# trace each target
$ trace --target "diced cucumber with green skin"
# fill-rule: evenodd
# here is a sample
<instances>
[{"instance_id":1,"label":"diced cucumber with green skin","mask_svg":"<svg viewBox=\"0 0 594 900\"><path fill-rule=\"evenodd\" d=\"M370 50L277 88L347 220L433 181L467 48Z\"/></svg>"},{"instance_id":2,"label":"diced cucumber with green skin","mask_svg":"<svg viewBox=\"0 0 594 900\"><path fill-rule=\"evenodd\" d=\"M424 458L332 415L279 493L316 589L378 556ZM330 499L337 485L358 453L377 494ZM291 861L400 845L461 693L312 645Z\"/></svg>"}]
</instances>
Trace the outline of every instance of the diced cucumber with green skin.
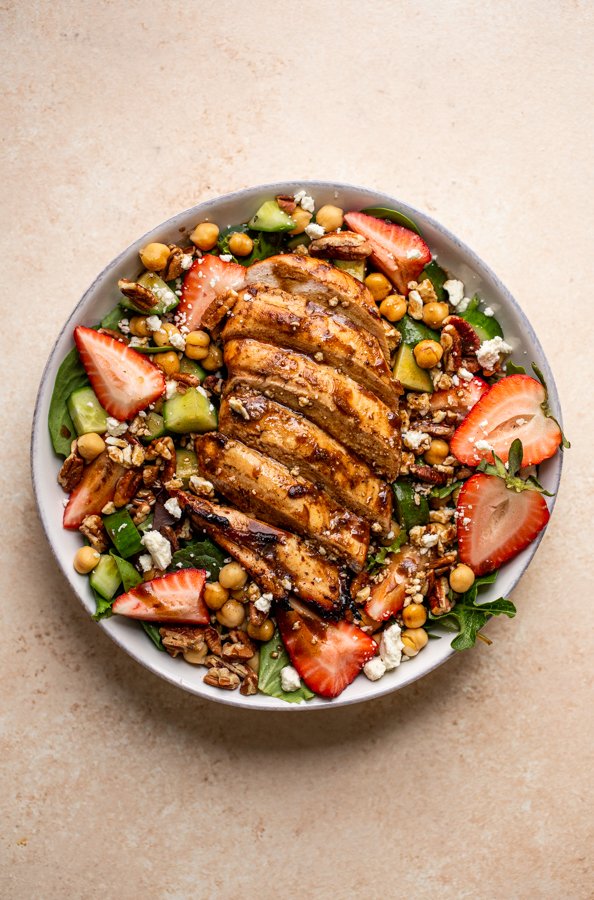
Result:
<instances>
[{"instance_id":1,"label":"diced cucumber with green skin","mask_svg":"<svg viewBox=\"0 0 594 900\"><path fill-rule=\"evenodd\" d=\"M109 601L114 597L121 583L121 579L116 562L111 555L101 555L98 564L92 571L89 578L90 586L103 598Z\"/></svg>"},{"instance_id":2,"label":"diced cucumber with green skin","mask_svg":"<svg viewBox=\"0 0 594 900\"><path fill-rule=\"evenodd\" d=\"M78 435L94 432L100 434L106 433L107 427L107 414L99 402L96 395L91 387L83 387L70 394L67 403L68 410Z\"/></svg>"},{"instance_id":3,"label":"diced cucumber with green skin","mask_svg":"<svg viewBox=\"0 0 594 900\"><path fill-rule=\"evenodd\" d=\"M439 266L435 260L427 264L418 279L419 284L426 279L430 280L435 291L438 301L443 301L445 299L445 291L443 286L448 277L447 273Z\"/></svg>"},{"instance_id":4,"label":"diced cucumber with green skin","mask_svg":"<svg viewBox=\"0 0 594 900\"><path fill-rule=\"evenodd\" d=\"M254 216L248 223L248 227L256 231L275 232L289 231L296 227L296 223L292 218L279 207L278 203L274 200L268 200L260 207Z\"/></svg>"},{"instance_id":5,"label":"diced cucumber with green skin","mask_svg":"<svg viewBox=\"0 0 594 900\"><path fill-rule=\"evenodd\" d=\"M440 339L439 333L431 329L423 323L415 320L406 314L395 326L402 336L402 342L412 347L416 346L421 340L432 340L439 343Z\"/></svg>"},{"instance_id":6,"label":"diced cucumber with green skin","mask_svg":"<svg viewBox=\"0 0 594 900\"><path fill-rule=\"evenodd\" d=\"M120 305L129 309L132 309L144 315L162 315L174 309L178 304L180 299L168 285L164 280L154 273L150 272L146 272L139 278L137 283L151 291L155 297L155 305L149 310L143 310L134 305L133 301L129 298L123 295L119 301Z\"/></svg>"},{"instance_id":7,"label":"diced cucumber with green skin","mask_svg":"<svg viewBox=\"0 0 594 900\"><path fill-rule=\"evenodd\" d=\"M202 433L215 430L217 426L218 420L216 409L202 390L195 388L190 388L183 394L177 394L163 404L163 414L166 430L175 433L188 433L193 432Z\"/></svg>"},{"instance_id":8,"label":"diced cucumber with green skin","mask_svg":"<svg viewBox=\"0 0 594 900\"><path fill-rule=\"evenodd\" d=\"M497 319L493 316L488 316L483 312L478 309L479 301L478 297L474 297L464 312L457 314L470 324L476 332L481 342L493 339L496 336L503 337L503 331Z\"/></svg>"},{"instance_id":9,"label":"diced cucumber with green skin","mask_svg":"<svg viewBox=\"0 0 594 900\"><path fill-rule=\"evenodd\" d=\"M413 526L424 525L429 521L429 505L426 497L416 494L411 483L404 481L398 481L392 484L395 500L395 513L400 526L408 532ZM419 502L415 502L415 496Z\"/></svg>"},{"instance_id":10,"label":"diced cucumber with green skin","mask_svg":"<svg viewBox=\"0 0 594 900\"><path fill-rule=\"evenodd\" d=\"M332 260L334 266L346 272L361 282L364 281L366 268L365 260Z\"/></svg>"},{"instance_id":11,"label":"diced cucumber with green skin","mask_svg":"<svg viewBox=\"0 0 594 900\"><path fill-rule=\"evenodd\" d=\"M114 513L104 517L103 521L107 532L119 555L125 559L133 555L142 551L143 547L141 540L141 536L132 519L127 509L121 509Z\"/></svg>"},{"instance_id":12,"label":"diced cucumber with green skin","mask_svg":"<svg viewBox=\"0 0 594 900\"><path fill-rule=\"evenodd\" d=\"M188 486L191 476L199 474L196 452L186 449L176 449L176 476L183 481L184 487Z\"/></svg>"},{"instance_id":13,"label":"diced cucumber with green skin","mask_svg":"<svg viewBox=\"0 0 594 900\"><path fill-rule=\"evenodd\" d=\"M201 367L197 361L189 359L184 355L180 361L180 373L192 375L197 378L202 382L206 376L206 371Z\"/></svg>"},{"instance_id":14,"label":"diced cucumber with green skin","mask_svg":"<svg viewBox=\"0 0 594 900\"><path fill-rule=\"evenodd\" d=\"M418 365L415 359L412 347L403 342L398 349L393 370L394 378L399 381L406 390L433 393L433 384L428 371L421 369Z\"/></svg>"},{"instance_id":15,"label":"diced cucumber with green skin","mask_svg":"<svg viewBox=\"0 0 594 900\"><path fill-rule=\"evenodd\" d=\"M149 443L153 440L164 435L165 433L165 426L163 416L155 412L149 412L145 420L145 427L149 430L147 434L142 436L142 440L147 443Z\"/></svg>"},{"instance_id":16,"label":"diced cucumber with green skin","mask_svg":"<svg viewBox=\"0 0 594 900\"><path fill-rule=\"evenodd\" d=\"M404 214L398 211L387 208L379 207L372 207L361 210L363 213L378 218L386 219L411 230L420 235L420 230L414 221Z\"/></svg>"}]
</instances>

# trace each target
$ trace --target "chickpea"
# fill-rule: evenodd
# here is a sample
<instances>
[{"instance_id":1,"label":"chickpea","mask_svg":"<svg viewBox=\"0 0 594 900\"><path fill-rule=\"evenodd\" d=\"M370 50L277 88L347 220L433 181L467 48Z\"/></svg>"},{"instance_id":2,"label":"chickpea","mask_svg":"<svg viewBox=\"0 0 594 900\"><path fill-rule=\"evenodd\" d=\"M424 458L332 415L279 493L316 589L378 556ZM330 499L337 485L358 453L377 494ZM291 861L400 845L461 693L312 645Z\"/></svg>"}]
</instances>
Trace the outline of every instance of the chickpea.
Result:
<instances>
[{"instance_id":1,"label":"chickpea","mask_svg":"<svg viewBox=\"0 0 594 900\"><path fill-rule=\"evenodd\" d=\"M220 624L228 628L236 628L243 623L245 616L245 608L241 603L232 599L228 599L215 615Z\"/></svg>"},{"instance_id":2,"label":"chickpea","mask_svg":"<svg viewBox=\"0 0 594 900\"><path fill-rule=\"evenodd\" d=\"M204 599L208 608L212 610L220 610L229 598L229 592L218 582L207 582L204 589Z\"/></svg>"},{"instance_id":3,"label":"chickpea","mask_svg":"<svg viewBox=\"0 0 594 900\"><path fill-rule=\"evenodd\" d=\"M413 657L417 655L419 651L425 647L428 641L428 633L422 628L408 628L402 632L401 639L404 645L403 652L406 657Z\"/></svg>"},{"instance_id":4,"label":"chickpea","mask_svg":"<svg viewBox=\"0 0 594 900\"><path fill-rule=\"evenodd\" d=\"M216 371L221 368L223 361L223 355L222 350L218 346L211 344L206 355L202 360L202 365L205 370L212 372Z\"/></svg>"},{"instance_id":5,"label":"chickpea","mask_svg":"<svg viewBox=\"0 0 594 900\"><path fill-rule=\"evenodd\" d=\"M291 213L291 217L295 223L295 227L288 233L291 235L297 235L302 234L312 218L312 214L298 206L295 211Z\"/></svg>"},{"instance_id":6,"label":"chickpea","mask_svg":"<svg viewBox=\"0 0 594 900\"><path fill-rule=\"evenodd\" d=\"M406 627L414 629L422 627L425 623L427 619L427 612L425 608L422 604L412 603L403 609L402 616L403 622Z\"/></svg>"},{"instance_id":7,"label":"chickpea","mask_svg":"<svg viewBox=\"0 0 594 900\"><path fill-rule=\"evenodd\" d=\"M392 291L392 286L388 279L381 273L372 273L366 277L364 282L371 293L375 301L379 303L387 297Z\"/></svg>"},{"instance_id":8,"label":"chickpea","mask_svg":"<svg viewBox=\"0 0 594 900\"><path fill-rule=\"evenodd\" d=\"M430 369L437 365L443 356L443 349L440 344L432 340L423 340L414 347L413 353L418 366L423 369Z\"/></svg>"},{"instance_id":9,"label":"chickpea","mask_svg":"<svg viewBox=\"0 0 594 900\"><path fill-rule=\"evenodd\" d=\"M208 648L206 644L199 650L188 650L183 653L184 660L189 663L195 665L203 665L208 653Z\"/></svg>"},{"instance_id":10,"label":"chickpea","mask_svg":"<svg viewBox=\"0 0 594 900\"><path fill-rule=\"evenodd\" d=\"M264 642L267 642L273 637L275 629L271 619L267 619L258 626L250 622L247 627L247 632L250 638Z\"/></svg>"},{"instance_id":11,"label":"chickpea","mask_svg":"<svg viewBox=\"0 0 594 900\"><path fill-rule=\"evenodd\" d=\"M79 549L75 555L73 562L74 569L80 574L87 574L95 568L100 559L100 554L90 546L84 546Z\"/></svg>"},{"instance_id":12,"label":"chickpea","mask_svg":"<svg viewBox=\"0 0 594 900\"><path fill-rule=\"evenodd\" d=\"M439 439L432 439L430 447L424 454L425 461L430 465L440 465L449 454L450 447L446 441Z\"/></svg>"},{"instance_id":13,"label":"chickpea","mask_svg":"<svg viewBox=\"0 0 594 900\"><path fill-rule=\"evenodd\" d=\"M242 232L236 232L231 235L228 243L229 249L232 254L236 256L248 256L253 251L253 241L250 236Z\"/></svg>"},{"instance_id":14,"label":"chickpea","mask_svg":"<svg viewBox=\"0 0 594 900\"><path fill-rule=\"evenodd\" d=\"M180 371L180 361L176 352L171 351L159 354L155 354L154 359L155 364L161 368L166 375L171 375Z\"/></svg>"},{"instance_id":15,"label":"chickpea","mask_svg":"<svg viewBox=\"0 0 594 900\"><path fill-rule=\"evenodd\" d=\"M217 242L219 235L219 229L217 225L213 223L205 222L198 225L194 230L190 236L190 240L202 251L208 251L212 249Z\"/></svg>"},{"instance_id":16,"label":"chickpea","mask_svg":"<svg viewBox=\"0 0 594 900\"><path fill-rule=\"evenodd\" d=\"M330 232L338 230L344 224L343 211L341 208L331 205L323 205L318 211L316 217L316 222L324 228L326 232Z\"/></svg>"},{"instance_id":17,"label":"chickpea","mask_svg":"<svg viewBox=\"0 0 594 900\"><path fill-rule=\"evenodd\" d=\"M163 322L160 329L157 331L153 332L153 341L158 346L168 346L171 342L171 336L180 334L179 329L171 323Z\"/></svg>"},{"instance_id":18,"label":"chickpea","mask_svg":"<svg viewBox=\"0 0 594 900\"><path fill-rule=\"evenodd\" d=\"M79 437L77 441L77 448L79 453L85 461L89 462L96 458L104 451L106 446L102 437L96 433L90 432Z\"/></svg>"},{"instance_id":19,"label":"chickpea","mask_svg":"<svg viewBox=\"0 0 594 900\"><path fill-rule=\"evenodd\" d=\"M451 572L449 578L450 587L457 593L463 593L470 589L475 580L475 576L471 568L464 564L458 564Z\"/></svg>"},{"instance_id":20,"label":"chickpea","mask_svg":"<svg viewBox=\"0 0 594 900\"><path fill-rule=\"evenodd\" d=\"M147 270L156 272L162 270L165 266L170 255L170 251L167 245L160 243L150 243L140 250L140 259Z\"/></svg>"},{"instance_id":21,"label":"chickpea","mask_svg":"<svg viewBox=\"0 0 594 900\"><path fill-rule=\"evenodd\" d=\"M147 317L141 316L135 316L130 319L129 325L130 333L137 337L150 337L151 332L147 325Z\"/></svg>"},{"instance_id":22,"label":"chickpea","mask_svg":"<svg viewBox=\"0 0 594 900\"><path fill-rule=\"evenodd\" d=\"M247 581L247 574L244 568L238 562L231 562L222 567L219 574L219 582L226 590L237 590L243 587Z\"/></svg>"},{"instance_id":23,"label":"chickpea","mask_svg":"<svg viewBox=\"0 0 594 900\"><path fill-rule=\"evenodd\" d=\"M422 318L424 323L431 328L440 328L444 320L449 314L448 303L430 301L423 308Z\"/></svg>"},{"instance_id":24,"label":"chickpea","mask_svg":"<svg viewBox=\"0 0 594 900\"><path fill-rule=\"evenodd\" d=\"M190 359L195 360L202 360L208 356L208 349L210 342L210 336L204 331L191 331L186 337L185 355Z\"/></svg>"},{"instance_id":25,"label":"chickpea","mask_svg":"<svg viewBox=\"0 0 594 900\"><path fill-rule=\"evenodd\" d=\"M382 301L379 306L379 312L389 321L393 323L401 320L407 312L407 304L406 300L403 296L396 294L391 294Z\"/></svg>"}]
</instances>

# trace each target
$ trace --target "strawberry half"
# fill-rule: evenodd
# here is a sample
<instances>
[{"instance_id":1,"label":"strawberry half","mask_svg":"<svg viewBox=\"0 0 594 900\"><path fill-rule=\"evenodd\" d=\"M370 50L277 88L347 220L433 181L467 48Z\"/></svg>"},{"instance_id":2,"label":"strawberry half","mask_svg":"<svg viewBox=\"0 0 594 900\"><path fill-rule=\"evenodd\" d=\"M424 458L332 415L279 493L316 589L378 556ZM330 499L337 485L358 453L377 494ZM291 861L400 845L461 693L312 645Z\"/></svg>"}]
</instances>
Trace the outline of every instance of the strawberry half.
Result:
<instances>
[{"instance_id":1,"label":"strawberry half","mask_svg":"<svg viewBox=\"0 0 594 900\"><path fill-rule=\"evenodd\" d=\"M384 219L379 219L360 212L350 212L343 216L350 229L364 236L374 249L370 259L395 285L401 294L408 295L408 283L412 280L417 280L424 267L432 259L430 249L418 234L402 226Z\"/></svg>"},{"instance_id":2,"label":"strawberry half","mask_svg":"<svg viewBox=\"0 0 594 900\"><path fill-rule=\"evenodd\" d=\"M435 392L431 395L430 404L431 409L435 411L442 410L449 410L465 416L489 389L489 385L479 377L474 377L469 381L460 380L460 384L447 390L442 390Z\"/></svg>"},{"instance_id":3,"label":"strawberry half","mask_svg":"<svg viewBox=\"0 0 594 900\"><path fill-rule=\"evenodd\" d=\"M205 311L215 299L223 295L229 290L239 290L245 283L245 268L241 265L230 262L226 262L215 256L208 255L195 260L185 276L182 286L182 296L176 311L176 324L186 326L190 331L199 328Z\"/></svg>"},{"instance_id":4,"label":"strawberry half","mask_svg":"<svg viewBox=\"0 0 594 900\"><path fill-rule=\"evenodd\" d=\"M493 475L475 473L461 488L457 505L457 532L459 548L459 561L469 566L477 576L491 572L518 554L529 545L548 522L550 514L543 496L532 490L516 491L507 487L504 480Z\"/></svg>"},{"instance_id":5,"label":"strawberry half","mask_svg":"<svg viewBox=\"0 0 594 900\"><path fill-rule=\"evenodd\" d=\"M99 514L105 505L113 499L117 482L126 469L110 459L106 451L84 468L82 479L72 492L63 514L63 526L67 529L75 529L79 527L87 516Z\"/></svg>"},{"instance_id":6,"label":"strawberry half","mask_svg":"<svg viewBox=\"0 0 594 900\"><path fill-rule=\"evenodd\" d=\"M120 420L128 420L149 404L161 396L165 390L165 379L162 371L143 356L113 337L79 325L74 332L74 339L83 365L99 401L109 415Z\"/></svg>"},{"instance_id":7,"label":"strawberry half","mask_svg":"<svg viewBox=\"0 0 594 900\"><path fill-rule=\"evenodd\" d=\"M185 569L178 572L171 573L136 586L126 593L119 596L115 601L112 608L113 613L136 619L193 624L208 624L211 619L203 598L203 590L207 572L201 569Z\"/></svg>"},{"instance_id":8,"label":"strawberry half","mask_svg":"<svg viewBox=\"0 0 594 900\"><path fill-rule=\"evenodd\" d=\"M335 622L326 622L308 613L298 613L295 609L277 610L277 621L281 636L294 666L308 687L318 695L329 698L336 697L351 683L367 661L377 653L377 644L371 637L356 626L345 621Z\"/></svg>"},{"instance_id":9,"label":"strawberry half","mask_svg":"<svg viewBox=\"0 0 594 900\"><path fill-rule=\"evenodd\" d=\"M562 441L562 433L556 421L548 414L547 395L545 387L530 376L519 374L506 377L497 382L476 404L454 434L450 443L451 452L465 465L476 466L482 459L493 460L493 452L507 463L509 448L514 439L522 440L523 450L522 466L534 465L554 455Z\"/></svg>"},{"instance_id":10,"label":"strawberry half","mask_svg":"<svg viewBox=\"0 0 594 900\"><path fill-rule=\"evenodd\" d=\"M406 547L391 556L390 560L387 565L382 571L383 579L378 583L372 584L370 598L366 604L365 611L371 618L377 621L382 621L394 616L404 606L405 591L413 576L418 572L421 560L417 551L410 547Z\"/></svg>"}]
</instances>

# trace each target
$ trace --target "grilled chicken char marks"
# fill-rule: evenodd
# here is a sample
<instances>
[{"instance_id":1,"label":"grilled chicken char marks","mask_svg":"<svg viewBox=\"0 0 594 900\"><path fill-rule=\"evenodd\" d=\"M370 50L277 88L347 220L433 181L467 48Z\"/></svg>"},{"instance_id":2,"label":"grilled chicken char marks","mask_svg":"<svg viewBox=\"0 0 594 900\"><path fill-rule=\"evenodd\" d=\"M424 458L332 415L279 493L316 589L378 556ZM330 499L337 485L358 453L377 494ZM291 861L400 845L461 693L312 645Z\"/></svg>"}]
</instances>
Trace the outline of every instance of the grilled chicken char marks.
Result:
<instances>
[{"instance_id":1,"label":"grilled chicken char marks","mask_svg":"<svg viewBox=\"0 0 594 900\"><path fill-rule=\"evenodd\" d=\"M267 521L314 539L324 548L344 560L354 571L360 571L365 562L369 545L369 524L329 498L326 493L311 482L299 476L294 476L286 466L237 441L218 433L208 433L196 437L195 446L201 473L211 481L219 492L245 513L263 517Z\"/></svg>"},{"instance_id":2,"label":"grilled chicken char marks","mask_svg":"<svg viewBox=\"0 0 594 900\"><path fill-rule=\"evenodd\" d=\"M317 554L301 538L246 515L238 510L214 503L181 490L176 494L182 506L188 510L194 527L207 534L240 563L258 584L264 593L271 593L276 601L285 600L292 592L304 601L312 603L328 614L340 609L342 584L338 566Z\"/></svg>"},{"instance_id":3,"label":"grilled chicken char marks","mask_svg":"<svg viewBox=\"0 0 594 900\"><path fill-rule=\"evenodd\" d=\"M235 338L248 337L302 352L335 367L378 396L391 409L397 410L401 387L394 379L376 337L340 313L340 306L331 311L305 296L287 294L283 290L259 288L244 294L237 300L223 330L222 336L224 341Z\"/></svg>"},{"instance_id":4,"label":"grilled chicken char marks","mask_svg":"<svg viewBox=\"0 0 594 900\"><path fill-rule=\"evenodd\" d=\"M386 361L390 362L390 353L384 327L375 303L366 286L347 273L324 261L304 256L286 254L270 257L255 263L247 269L246 280L248 287L261 285L281 289L291 294L304 296L325 307L331 311L340 308L342 314L376 337Z\"/></svg>"},{"instance_id":5,"label":"grilled chicken char marks","mask_svg":"<svg viewBox=\"0 0 594 900\"><path fill-rule=\"evenodd\" d=\"M307 418L269 399L262 394L232 380L228 385L219 409L219 431L275 459L291 469L296 466L301 476L323 487L334 500L372 523L377 522L385 535L391 529L392 493L388 485L375 475L370 467ZM228 400L233 400L235 411Z\"/></svg>"},{"instance_id":6,"label":"grilled chicken char marks","mask_svg":"<svg viewBox=\"0 0 594 900\"><path fill-rule=\"evenodd\" d=\"M391 410L378 398L347 376L326 365L319 364L299 353L250 339L232 339L225 343L224 356L230 378L263 392L269 397L303 414L337 440L368 461L375 471L393 481L398 476L400 457L400 422L398 414Z\"/></svg>"}]
</instances>

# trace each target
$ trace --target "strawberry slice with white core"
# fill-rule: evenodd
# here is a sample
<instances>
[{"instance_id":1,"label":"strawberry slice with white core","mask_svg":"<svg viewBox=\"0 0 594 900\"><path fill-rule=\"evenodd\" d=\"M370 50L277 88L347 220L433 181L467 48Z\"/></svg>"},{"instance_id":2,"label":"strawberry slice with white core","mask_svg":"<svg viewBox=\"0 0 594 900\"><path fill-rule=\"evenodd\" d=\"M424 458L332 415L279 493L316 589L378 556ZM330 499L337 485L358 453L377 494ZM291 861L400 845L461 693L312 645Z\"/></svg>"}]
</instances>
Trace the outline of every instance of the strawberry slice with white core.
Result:
<instances>
[{"instance_id":1,"label":"strawberry slice with white core","mask_svg":"<svg viewBox=\"0 0 594 900\"><path fill-rule=\"evenodd\" d=\"M444 410L450 410L465 415L472 409L479 400L489 389L489 385L479 377L474 377L468 381L460 380L459 385L446 390L435 391L431 396L430 403L431 409L435 411Z\"/></svg>"},{"instance_id":2,"label":"strawberry slice with white core","mask_svg":"<svg viewBox=\"0 0 594 900\"><path fill-rule=\"evenodd\" d=\"M74 330L74 339L83 365L99 401L109 415L122 421L130 419L149 404L159 398L165 392L165 380L163 372L146 358L115 338L86 327L80 326Z\"/></svg>"},{"instance_id":3,"label":"strawberry slice with white core","mask_svg":"<svg viewBox=\"0 0 594 900\"><path fill-rule=\"evenodd\" d=\"M475 466L483 459L493 461L493 452L507 463L510 446L515 439L521 440L523 447L522 466L534 465L554 455L562 441L561 431L554 419L547 415L547 394L542 384L529 376L520 374L506 377L497 382L476 404L454 434L450 443L451 452L465 465Z\"/></svg>"},{"instance_id":4,"label":"strawberry slice with white core","mask_svg":"<svg viewBox=\"0 0 594 900\"><path fill-rule=\"evenodd\" d=\"M459 561L469 566L477 576L492 572L526 548L546 525L551 515L541 494L531 490L517 492L508 488L503 479L488 474L474 474L461 488L457 505L457 526L459 550Z\"/></svg>"},{"instance_id":5,"label":"strawberry slice with white core","mask_svg":"<svg viewBox=\"0 0 594 900\"><path fill-rule=\"evenodd\" d=\"M77 529L87 516L99 514L105 505L113 499L117 482L126 469L110 459L106 451L84 468L82 478L71 494L63 516L63 526L67 529Z\"/></svg>"},{"instance_id":6,"label":"strawberry slice with white core","mask_svg":"<svg viewBox=\"0 0 594 900\"><path fill-rule=\"evenodd\" d=\"M370 597L365 607L366 614L376 621L383 621L392 617L403 608L407 587L419 569L421 561L420 556L416 550L410 547L405 547L391 556L386 566L382 571L382 580L378 583L372 584Z\"/></svg>"},{"instance_id":7,"label":"strawberry slice with white core","mask_svg":"<svg viewBox=\"0 0 594 900\"><path fill-rule=\"evenodd\" d=\"M337 697L354 679L365 663L377 653L377 644L371 637L356 626L345 621L327 622L309 613L280 609L277 613L277 621L280 633L293 665L307 686L318 695L329 698Z\"/></svg>"},{"instance_id":8,"label":"strawberry slice with white core","mask_svg":"<svg viewBox=\"0 0 594 900\"><path fill-rule=\"evenodd\" d=\"M359 212L350 212L343 216L349 228L365 237L374 249L370 259L395 285L401 294L408 295L408 282L417 280L425 266L432 258L430 248L419 235L409 229L388 220L381 219Z\"/></svg>"},{"instance_id":9,"label":"strawberry slice with white core","mask_svg":"<svg viewBox=\"0 0 594 900\"><path fill-rule=\"evenodd\" d=\"M136 619L165 622L205 625L211 620L202 595L207 572L201 569L184 569L138 585L116 599L112 608L113 613Z\"/></svg>"},{"instance_id":10,"label":"strawberry slice with white core","mask_svg":"<svg viewBox=\"0 0 594 900\"><path fill-rule=\"evenodd\" d=\"M184 278L181 299L176 311L176 321L179 326L185 326L190 331L199 328L205 311L215 299L222 296L229 290L239 290L245 285L245 269L242 265L222 260L217 256L207 255L194 261Z\"/></svg>"}]
</instances>

